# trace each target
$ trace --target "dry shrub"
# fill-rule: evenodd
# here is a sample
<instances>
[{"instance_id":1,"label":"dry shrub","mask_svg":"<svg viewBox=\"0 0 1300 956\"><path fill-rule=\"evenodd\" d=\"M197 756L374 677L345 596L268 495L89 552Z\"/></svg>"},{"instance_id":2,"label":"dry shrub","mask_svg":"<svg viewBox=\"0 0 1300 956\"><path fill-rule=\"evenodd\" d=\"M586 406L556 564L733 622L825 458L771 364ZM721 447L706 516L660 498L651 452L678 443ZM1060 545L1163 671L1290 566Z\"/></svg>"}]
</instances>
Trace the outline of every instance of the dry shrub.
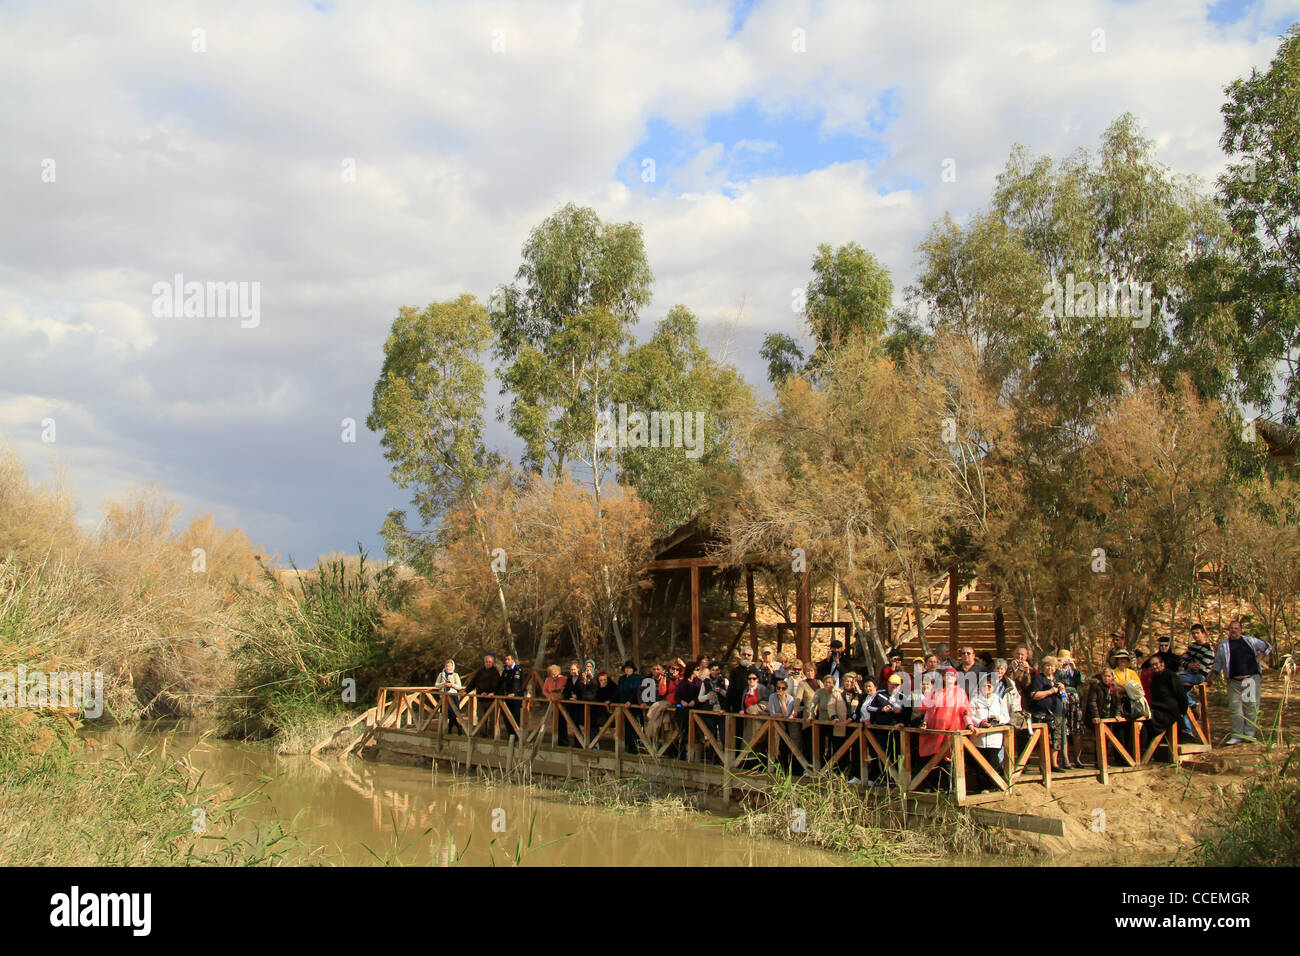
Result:
<instances>
[{"instance_id":1,"label":"dry shrub","mask_svg":"<svg viewBox=\"0 0 1300 956\"><path fill-rule=\"evenodd\" d=\"M104 522L92 534L81 531L75 523L75 505L62 487L35 487L12 453L0 458L0 604L0 644L16 649L31 668L102 670L107 710L116 718L201 713L224 690L234 587L257 572L252 549L244 533L217 528L210 517L197 518L181 531L173 531L177 509L151 487L130 493L120 502L106 502ZM195 548L203 549L204 570L197 570Z\"/></svg>"}]
</instances>

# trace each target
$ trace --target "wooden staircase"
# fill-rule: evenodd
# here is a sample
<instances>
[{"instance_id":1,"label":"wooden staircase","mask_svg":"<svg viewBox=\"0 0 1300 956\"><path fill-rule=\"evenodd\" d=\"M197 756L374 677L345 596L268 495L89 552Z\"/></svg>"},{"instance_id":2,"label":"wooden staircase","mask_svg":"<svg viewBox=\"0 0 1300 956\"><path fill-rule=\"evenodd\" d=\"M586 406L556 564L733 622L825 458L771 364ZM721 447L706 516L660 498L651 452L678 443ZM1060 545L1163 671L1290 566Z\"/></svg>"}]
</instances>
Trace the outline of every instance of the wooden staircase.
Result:
<instances>
[{"instance_id":1,"label":"wooden staircase","mask_svg":"<svg viewBox=\"0 0 1300 956\"><path fill-rule=\"evenodd\" d=\"M994 623L995 599L992 591L983 588L976 581L959 593L957 623L955 630L947 607L940 609L934 619L925 625L926 638L932 649L939 643L948 643L954 660L960 647L971 646L978 652L985 650L997 657L997 646ZM1024 633L1018 618L1013 612L1004 608L1004 630L1007 655L1011 654L1017 644L1024 642ZM920 654L920 641L913 628L911 633L907 634L902 644L905 654L910 657Z\"/></svg>"}]
</instances>

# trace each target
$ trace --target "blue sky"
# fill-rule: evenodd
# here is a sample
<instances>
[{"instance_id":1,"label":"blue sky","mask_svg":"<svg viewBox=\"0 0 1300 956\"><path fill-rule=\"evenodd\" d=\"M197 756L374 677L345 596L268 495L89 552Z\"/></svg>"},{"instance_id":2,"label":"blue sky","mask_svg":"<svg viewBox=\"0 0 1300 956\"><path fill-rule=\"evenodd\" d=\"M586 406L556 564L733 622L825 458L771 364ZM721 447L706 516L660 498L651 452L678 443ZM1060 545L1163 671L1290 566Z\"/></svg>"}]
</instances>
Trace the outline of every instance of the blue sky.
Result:
<instances>
[{"instance_id":1,"label":"blue sky","mask_svg":"<svg viewBox=\"0 0 1300 956\"><path fill-rule=\"evenodd\" d=\"M1138 115L1169 165L1212 181L1224 164L1218 146L1223 86L1271 59L1279 32L1300 16L1300 0L1173 4L1163 0L1080 0L1072 4L811 2L441 3L342 0L281 6L241 0L218 5L152 0L112 10L91 2L48 5L30 2L0 4L0 203L13 227L0 233L0 440L42 481L64 473L93 527L105 498L154 481L190 515L206 512L299 564L361 542L375 551L384 514L406 503L364 422L387 331L399 307L490 291L513 277L528 230L568 200L591 206L606 220L640 222L657 284L638 331L642 335L677 302L699 315L707 344L758 384L764 378L758 347L766 331L801 332L789 305L818 244L857 241L881 258L901 291L913 275L917 243L945 212L961 218L984 204L1014 142L1053 156L1096 144L1107 124L1126 110ZM222 320L159 320L150 313L151 286L178 273L197 280L260 282L264 315L255 330ZM519 451L495 422L488 440L509 455ZM41 442L41 421L57 418L59 442ZM359 423L356 443L339 441L344 417ZM56 181L41 179L46 161L57 163ZM654 182L643 182L644 160L654 160ZM491 389L489 417L503 399ZM949 159L958 177L940 178Z\"/></svg>"}]
</instances>

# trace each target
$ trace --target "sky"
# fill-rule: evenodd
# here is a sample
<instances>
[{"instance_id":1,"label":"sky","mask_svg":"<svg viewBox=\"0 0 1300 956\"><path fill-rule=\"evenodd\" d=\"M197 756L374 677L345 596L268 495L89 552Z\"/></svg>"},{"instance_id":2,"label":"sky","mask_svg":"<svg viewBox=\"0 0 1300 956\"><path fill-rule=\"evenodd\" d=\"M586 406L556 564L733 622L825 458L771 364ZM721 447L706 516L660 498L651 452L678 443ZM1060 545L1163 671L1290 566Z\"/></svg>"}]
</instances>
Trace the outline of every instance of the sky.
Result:
<instances>
[{"instance_id":1,"label":"sky","mask_svg":"<svg viewBox=\"0 0 1300 956\"><path fill-rule=\"evenodd\" d=\"M101 520L103 500L153 482L189 516L208 513L283 559L309 564L320 554L362 546L383 553L377 531L389 509L408 506L365 422L387 332L399 308L473 293L483 300L515 274L527 232L568 200L594 208L603 220L640 222L656 287L636 332L643 337L678 302L698 314L706 343L757 384L765 380L757 349L765 332L800 330L792 305L818 244L857 241L888 266L900 291L915 275L917 243L946 211L961 221L984 205L1014 143L1057 157L1097 143L1105 127L1124 111L1138 115L1164 163L1212 183L1226 162L1218 147L1224 86L1271 61L1281 33L1300 16L1300 0L999 2L623 2L617 3L169 2L0 4L0 438L40 481L62 478L76 493L87 528ZM168 293L177 278L204 285L192 315ZM208 284L236 283L248 309L207 299ZM505 427L492 423L489 444L516 454ZM490 386L489 417L505 401Z\"/></svg>"}]
</instances>

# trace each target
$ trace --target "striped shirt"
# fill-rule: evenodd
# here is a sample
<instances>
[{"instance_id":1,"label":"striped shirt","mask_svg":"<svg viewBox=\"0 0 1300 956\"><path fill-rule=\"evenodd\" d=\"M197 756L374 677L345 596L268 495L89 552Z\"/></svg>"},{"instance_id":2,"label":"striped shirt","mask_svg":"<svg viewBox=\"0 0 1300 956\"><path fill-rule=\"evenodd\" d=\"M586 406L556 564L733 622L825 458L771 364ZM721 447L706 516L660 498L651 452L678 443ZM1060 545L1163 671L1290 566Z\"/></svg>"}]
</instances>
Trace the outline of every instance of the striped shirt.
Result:
<instances>
[{"instance_id":1,"label":"striped shirt","mask_svg":"<svg viewBox=\"0 0 1300 956\"><path fill-rule=\"evenodd\" d=\"M1181 659L1181 670L1186 671L1194 671L1192 664L1199 664L1199 673L1208 673L1215 657L1215 647L1207 642L1198 644L1193 642L1189 644Z\"/></svg>"}]
</instances>

